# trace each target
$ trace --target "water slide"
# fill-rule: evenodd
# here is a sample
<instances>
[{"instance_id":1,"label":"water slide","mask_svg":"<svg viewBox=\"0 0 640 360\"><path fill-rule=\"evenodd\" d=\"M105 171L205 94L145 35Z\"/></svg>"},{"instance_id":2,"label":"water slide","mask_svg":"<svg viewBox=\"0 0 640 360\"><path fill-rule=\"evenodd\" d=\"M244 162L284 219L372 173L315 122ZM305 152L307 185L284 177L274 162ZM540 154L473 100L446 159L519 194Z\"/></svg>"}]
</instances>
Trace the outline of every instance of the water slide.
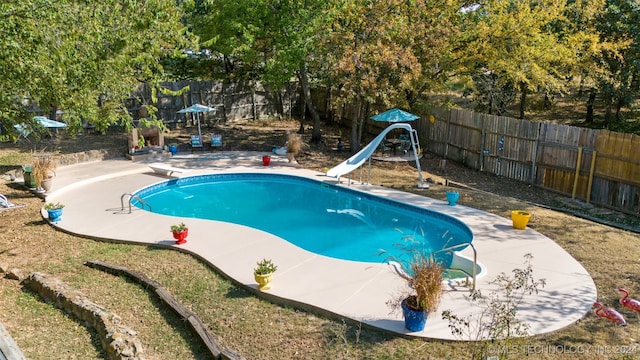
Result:
<instances>
[{"instance_id":1,"label":"water slide","mask_svg":"<svg viewBox=\"0 0 640 360\"><path fill-rule=\"evenodd\" d=\"M340 179L339 178L343 175L348 174L360 167L363 164L374 154L380 144L384 139L387 133L394 129L405 129L411 134L410 138L412 143L413 154L415 158L420 180L419 187L423 187L427 186L423 182L416 146L417 136L413 135L414 130L409 123L393 123L387 127L368 144L358 152L343 162L326 172L326 176Z\"/></svg>"}]
</instances>

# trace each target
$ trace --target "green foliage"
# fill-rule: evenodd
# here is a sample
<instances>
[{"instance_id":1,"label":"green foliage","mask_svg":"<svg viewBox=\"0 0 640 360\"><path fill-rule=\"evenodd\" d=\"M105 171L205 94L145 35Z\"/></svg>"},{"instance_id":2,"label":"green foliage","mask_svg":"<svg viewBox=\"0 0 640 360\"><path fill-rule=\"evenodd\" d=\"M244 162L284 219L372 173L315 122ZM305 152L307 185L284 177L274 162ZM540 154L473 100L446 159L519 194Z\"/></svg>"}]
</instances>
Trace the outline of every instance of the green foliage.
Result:
<instances>
[{"instance_id":1,"label":"green foliage","mask_svg":"<svg viewBox=\"0 0 640 360\"><path fill-rule=\"evenodd\" d=\"M0 4L0 66L3 82L0 92L0 140L16 140L15 124L24 123L40 130L27 109L36 105L51 118L58 109L73 135L88 123L104 133L111 124L132 127L132 117L122 103L141 82L150 85L151 95L137 100L148 108L150 122L156 120L157 91L175 95L189 90L168 91L158 84L167 79L220 79L260 81L275 94L298 79L306 99L312 86L332 88L331 109L343 111L346 104L354 104L354 127L373 110L372 103L410 108L428 106L429 95L444 88L449 78L459 78L486 112L499 113L519 96L523 113L528 93L563 94L571 87L594 91L603 99L608 123L624 120L623 109L631 109L639 95L638 78L640 39L638 2L629 0L589 0L568 2L489 0L470 11L460 11L461 2L428 0L406 1L333 0L312 2L300 0L179 1L161 0L148 2L107 0L89 3L64 0L28 0ZM314 120L314 139L320 134L316 111L307 105ZM356 150L360 139L351 139Z\"/></svg>"},{"instance_id":2,"label":"green foliage","mask_svg":"<svg viewBox=\"0 0 640 360\"><path fill-rule=\"evenodd\" d=\"M486 296L482 294L480 290L473 290L468 298L470 305L479 306L482 312L463 317L459 316L449 310L443 311L442 318L449 321L449 327L453 335L457 336L461 339L475 340L473 356L474 359L484 359L487 355L487 345L507 347L517 337L528 336L529 325L517 318L517 313L523 298L528 295L537 294L540 287L544 287L545 279L534 279L531 262L532 254L526 254L524 268L520 269L513 269L511 277L501 272L490 284L497 286L497 290ZM483 341L490 339L490 343Z\"/></svg>"},{"instance_id":3,"label":"green foliage","mask_svg":"<svg viewBox=\"0 0 640 360\"><path fill-rule=\"evenodd\" d=\"M55 203L49 203L45 204L44 209L47 210L53 210L60 209L64 208L65 205L59 202Z\"/></svg>"},{"instance_id":4,"label":"green foliage","mask_svg":"<svg viewBox=\"0 0 640 360\"><path fill-rule=\"evenodd\" d=\"M180 21L180 13L172 0L161 0L150 2L109 0L91 3L70 1L28 0L19 2L12 2L0 5L0 32L4 34L0 40L0 66L3 70L3 85L0 89L0 119L7 130L17 123L34 123L24 106L35 103L48 115L59 109L63 110L62 119L68 124L70 133L80 131L84 123L90 123L104 133L110 124L120 124L130 126L131 117L122 102L139 83L144 82L154 84L162 80L164 71L158 62L161 58L187 46L191 39L186 34Z\"/></svg>"},{"instance_id":5,"label":"green foliage","mask_svg":"<svg viewBox=\"0 0 640 360\"><path fill-rule=\"evenodd\" d=\"M171 225L170 230L172 232L181 232L187 230L187 226L183 223L181 223L177 225Z\"/></svg>"},{"instance_id":6,"label":"green foliage","mask_svg":"<svg viewBox=\"0 0 640 360\"><path fill-rule=\"evenodd\" d=\"M617 46L612 46L602 49L593 60L602 65L600 73L595 73L594 79L605 104L605 122L610 123L621 122L624 118L621 112L623 107L632 108L636 99L640 96L639 76L640 68L640 29L637 25L640 21L640 5L638 1L628 0L606 1L602 11L598 13L594 21L594 27L600 37Z\"/></svg>"},{"instance_id":7,"label":"green foliage","mask_svg":"<svg viewBox=\"0 0 640 360\"><path fill-rule=\"evenodd\" d=\"M145 140L143 136L140 136L137 141L138 148L140 149L144 148L145 144Z\"/></svg>"},{"instance_id":8,"label":"green foliage","mask_svg":"<svg viewBox=\"0 0 640 360\"><path fill-rule=\"evenodd\" d=\"M339 91L336 107L358 100L370 103L381 101L387 106L392 104L400 106L411 105L424 90L434 90L443 79L443 67L448 67L450 63L446 58L457 32L457 24L453 21L456 15L456 5L448 2L422 1L409 2L396 0L382 2L352 1L340 3L333 15L333 25L323 45L330 76Z\"/></svg>"},{"instance_id":9,"label":"green foliage","mask_svg":"<svg viewBox=\"0 0 640 360\"><path fill-rule=\"evenodd\" d=\"M277 270L277 266L273 263L271 259L264 259L258 262L256 268L254 268L254 274L259 275L264 275L272 273L276 271Z\"/></svg>"},{"instance_id":10,"label":"green foliage","mask_svg":"<svg viewBox=\"0 0 640 360\"><path fill-rule=\"evenodd\" d=\"M489 109L504 107L504 102L511 98L500 95L504 89L517 88L523 94L532 91L546 91L551 92L564 91L566 84L565 80L567 66L576 62L576 54L569 45L561 25L564 21L565 2L547 0L540 2L516 2L501 0L492 0L484 3L472 14L466 17L467 40L465 46L460 48L458 56L462 58L469 75L475 76L477 81L484 79L488 76L493 79L490 83L500 80L499 86L487 86L485 81L478 82L475 91L481 93L492 92L477 98L486 98L485 103ZM499 99L493 99L499 94Z\"/></svg>"}]
</instances>

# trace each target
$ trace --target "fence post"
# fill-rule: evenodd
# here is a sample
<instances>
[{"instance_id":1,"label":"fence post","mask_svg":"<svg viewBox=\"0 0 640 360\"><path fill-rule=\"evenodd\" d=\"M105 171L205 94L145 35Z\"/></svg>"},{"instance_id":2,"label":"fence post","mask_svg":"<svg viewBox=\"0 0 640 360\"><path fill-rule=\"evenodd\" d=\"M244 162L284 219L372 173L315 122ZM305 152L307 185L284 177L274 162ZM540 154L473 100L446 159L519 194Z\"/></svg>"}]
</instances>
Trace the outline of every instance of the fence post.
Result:
<instances>
[{"instance_id":1,"label":"fence post","mask_svg":"<svg viewBox=\"0 0 640 360\"><path fill-rule=\"evenodd\" d=\"M447 124L446 122L445 133L446 131L445 140L444 158L440 163L440 167L441 171L445 171L446 164L448 157L448 147L450 139L449 140L450 125L452 113L455 109L451 109L448 111Z\"/></svg>"},{"instance_id":2,"label":"fence post","mask_svg":"<svg viewBox=\"0 0 640 360\"><path fill-rule=\"evenodd\" d=\"M591 160L589 177L588 182L588 187L586 197L586 203L590 203L591 192L594 173L595 171L595 165L597 153L598 152L594 150L592 154L592 158Z\"/></svg>"},{"instance_id":3,"label":"fence post","mask_svg":"<svg viewBox=\"0 0 640 360\"><path fill-rule=\"evenodd\" d=\"M537 123L537 127L536 138L534 144L531 171L530 185L535 185L535 177L537 165L537 157L538 149L540 141L542 123Z\"/></svg>"},{"instance_id":4,"label":"fence post","mask_svg":"<svg viewBox=\"0 0 640 360\"><path fill-rule=\"evenodd\" d=\"M486 146L486 116L483 114L481 114L482 118L481 129L481 134L480 155L480 162L479 171L482 172L484 171L484 158Z\"/></svg>"},{"instance_id":5,"label":"fence post","mask_svg":"<svg viewBox=\"0 0 640 360\"><path fill-rule=\"evenodd\" d=\"M577 160L574 179L573 187L572 192L572 199L575 199L576 194L579 175L581 165L581 161L583 150L582 146L578 148Z\"/></svg>"}]
</instances>

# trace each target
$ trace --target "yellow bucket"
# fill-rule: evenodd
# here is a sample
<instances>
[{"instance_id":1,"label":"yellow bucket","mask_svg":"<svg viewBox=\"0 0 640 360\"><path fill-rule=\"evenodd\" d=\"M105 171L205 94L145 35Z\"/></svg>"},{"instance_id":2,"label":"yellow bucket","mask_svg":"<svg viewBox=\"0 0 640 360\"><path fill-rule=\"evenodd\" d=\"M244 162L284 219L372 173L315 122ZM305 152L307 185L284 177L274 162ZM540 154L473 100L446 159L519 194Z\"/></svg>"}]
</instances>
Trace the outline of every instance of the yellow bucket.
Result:
<instances>
[{"instance_id":1,"label":"yellow bucket","mask_svg":"<svg viewBox=\"0 0 640 360\"><path fill-rule=\"evenodd\" d=\"M511 212L511 216L513 224L513 227L516 229L522 230L526 229L526 227L531 216L530 212L518 210L515 210Z\"/></svg>"}]
</instances>

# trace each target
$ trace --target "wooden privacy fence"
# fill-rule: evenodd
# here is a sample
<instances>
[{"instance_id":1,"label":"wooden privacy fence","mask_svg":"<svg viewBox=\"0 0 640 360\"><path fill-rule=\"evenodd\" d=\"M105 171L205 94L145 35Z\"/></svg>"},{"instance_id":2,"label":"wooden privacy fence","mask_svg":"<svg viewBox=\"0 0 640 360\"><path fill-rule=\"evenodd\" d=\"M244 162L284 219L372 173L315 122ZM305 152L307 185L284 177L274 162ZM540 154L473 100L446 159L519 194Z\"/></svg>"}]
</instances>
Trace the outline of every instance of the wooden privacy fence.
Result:
<instances>
[{"instance_id":1,"label":"wooden privacy fence","mask_svg":"<svg viewBox=\"0 0 640 360\"><path fill-rule=\"evenodd\" d=\"M425 116L414 123L427 150L446 159L462 163L473 169L532 184L582 200L631 214L640 215L640 137L636 135L589 129L557 124L536 122L477 113L465 110L433 110L434 122L429 121L429 116Z\"/></svg>"},{"instance_id":2,"label":"wooden privacy fence","mask_svg":"<svg viewBox=\"0 0 640 360\"><path fill-rule=\"evenodd\" d=\"M476 113L472 111L456 109L435 109L430 113L413 122L425 150L477 170L528 183L623 212L640 216L640 137L636 135L597 130ZM242 118L256 119L277 114L292 114L301 104L296 84L292 83L286 90L274 93L255 83L224 84L218 81L163 83L163 87L176 91L189 84L191 90L181 96L158 95L158 117L168 122L177 122L183 117L176 112L197 102L217 108L217 113L203 113L203 122ZM326 115L330 109L328 91L315 92L313 100L320 112ZM136 96L150 98L149 88L142 88ZM371 119L367 126L371 131L380 130ZM349 123L349 111L344 111L343 117ZM128 107L135 112L136 108Z\"/></svg>"}]
</instances>

